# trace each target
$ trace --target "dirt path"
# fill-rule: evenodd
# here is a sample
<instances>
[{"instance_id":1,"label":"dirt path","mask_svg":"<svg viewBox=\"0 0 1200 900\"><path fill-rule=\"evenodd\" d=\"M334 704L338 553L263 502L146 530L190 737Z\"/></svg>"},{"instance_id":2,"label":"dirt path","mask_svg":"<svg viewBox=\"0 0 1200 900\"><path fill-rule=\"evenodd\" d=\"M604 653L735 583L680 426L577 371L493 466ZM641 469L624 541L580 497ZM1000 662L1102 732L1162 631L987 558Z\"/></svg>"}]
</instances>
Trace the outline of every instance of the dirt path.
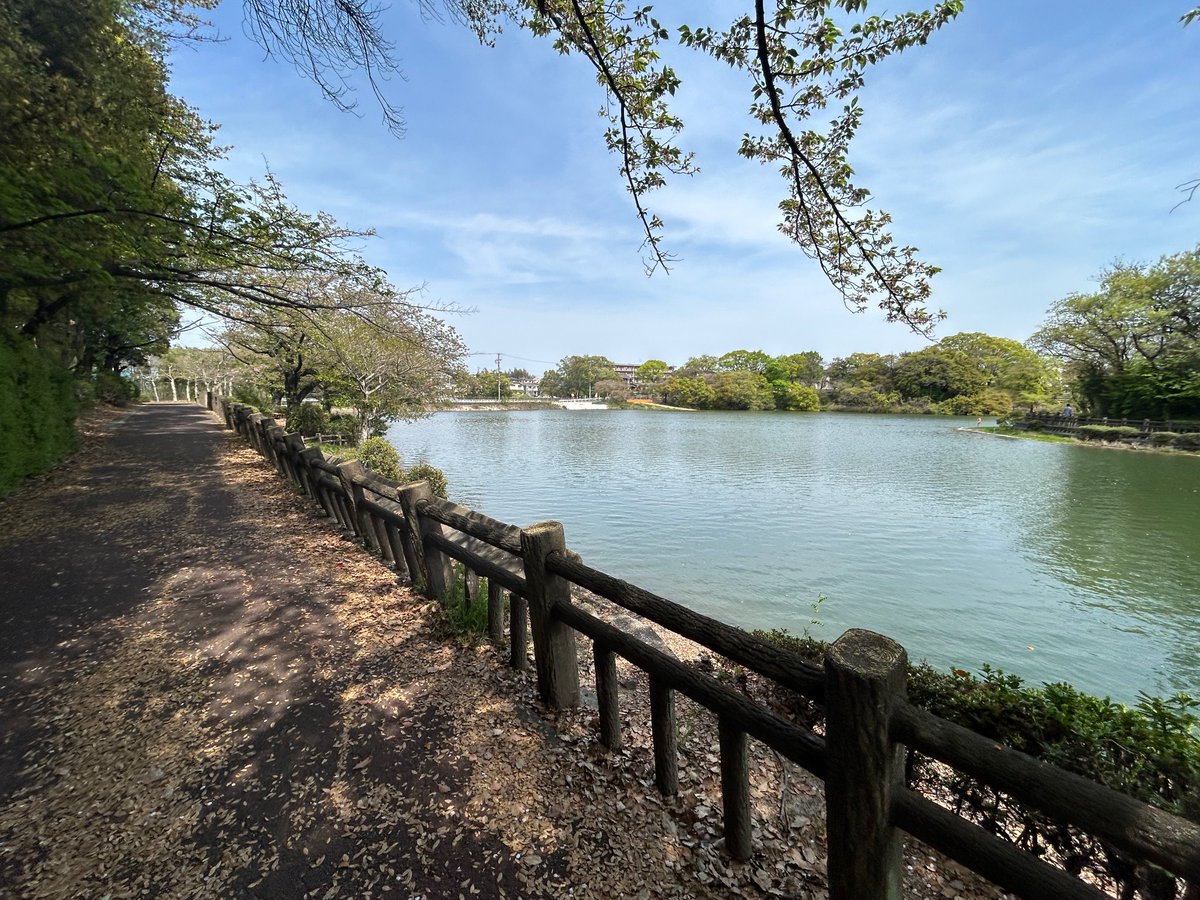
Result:
<instances>
[{"instance_id":1,"label":"dirt path","mask_svg":"<svg viewBox=\"0 0 1200 900\"><path fill-rule=\"evenodd\" d=\"M397 583L393 573L332 531L248 448L203 410L184 403L136 407L71 462L0 502L0 895L23 897L631 897L824 896L819 787L783 772L785 803L776 789L755 789L763 810L752 863L730 866L721 854L716 749L696 710L681 706L684 794L666 801L654 792L649 737L636 676L627 672L627 748L606 756L594 741L594 714L586 709L551 718L535 705L529 676L505 668L502 653L446 634L438 610ZM959 872L919 853L908 867L915 897L975 896Z\"/></svg>"}]
</instances>

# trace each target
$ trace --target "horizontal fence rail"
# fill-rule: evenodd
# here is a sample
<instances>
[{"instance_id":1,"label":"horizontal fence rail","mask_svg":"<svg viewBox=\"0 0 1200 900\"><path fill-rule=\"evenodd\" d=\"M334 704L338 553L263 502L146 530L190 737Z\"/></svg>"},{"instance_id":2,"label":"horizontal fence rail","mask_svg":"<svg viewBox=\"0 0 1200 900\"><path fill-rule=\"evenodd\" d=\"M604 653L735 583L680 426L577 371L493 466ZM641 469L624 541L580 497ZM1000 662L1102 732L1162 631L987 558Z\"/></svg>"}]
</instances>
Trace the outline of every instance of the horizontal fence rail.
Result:
<instances>
[{"instance_id":1,"label":"horizontal fence rail","mask_svg":"<svg viewBox=\"0 0 1200 900\"><path fill-rule=\"evenodd\" d=\"M1192 421L1184 421L1118 418L1114 417L1087 417L1049 413L1026 413L1016 425L1028 427L1032 423L1050 432L1074 432L1087 425L1097 425L1105 427L1130 427L1138 429L1139 436L1143 438L1151 434L1159 432L1187 433L1200 432L1200 422Z\"/></svg>"},{"instance_id":2,"label":"horizontal fence rail","mask_svg":"<svg viewBox=\"0 0 1200 900\"><path fill-rule=\"evenodd\" d=\"M538 695L553 709L580 703L577 634L592 642L600 744L613 751L623 743L616 659L622 658L649 676L656 787L664 794L676 793L679 781L674 694L681 693L716 716L719 743L725 849L733 859L747 860L753 852L747 740L753 738L826 781L829 897L834 900L899 897L902 870L899 831L907 832L1004 888L1030 900L1108 897L1106 893L903 786L906 751L922 753L1066 825L1076 827L1137 860L1157 866L1188 883L1186 900L1200 896L1200 825L1048 764L911 705L906 698L907 658L902 647L882 636L852 628L829 647L823 667L754 636L586 565L566 547L562 525L546 521L522 529L434 496L426 482L399 485L354 463L328 457L254 410L210 395L207 404L266 458L337 527L436 600L448 603L458 577L451 562L462 564L469 602L475 602L479 578L487 578L488 636L498 646L504 641L504 603L508 601L509 664L518 669L528 666L527 642L531 636ZM825 734L819 734L786 719L717 678L578 607L572 601L571 586L582 588L824 706Z\"/></svg>"}]
</instances>

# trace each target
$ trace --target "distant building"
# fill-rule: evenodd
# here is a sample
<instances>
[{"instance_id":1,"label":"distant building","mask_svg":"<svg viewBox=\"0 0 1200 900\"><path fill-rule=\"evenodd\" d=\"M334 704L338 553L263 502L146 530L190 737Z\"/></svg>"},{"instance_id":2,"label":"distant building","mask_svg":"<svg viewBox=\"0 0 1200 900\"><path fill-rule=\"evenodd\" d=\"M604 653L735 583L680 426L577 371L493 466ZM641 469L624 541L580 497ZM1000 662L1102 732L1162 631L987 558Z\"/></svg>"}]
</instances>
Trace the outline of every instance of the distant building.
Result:
<instances>
[{"instance_id":1,"label":"distant building","mask_svg":"<svg viewBox=\"0 0 1200 900\"><path fill-rule=\"evenodd\" d=\"M624 380L631 390L635 390L642 386L637 379L636 374L641 364L630 364L616 363L613 367L617 375ZM674 373L675 367L669 367L664 377L666 377Z\"/></svg>"},{"instance_id":2,"label":"distant building","mask_svg":"<svg viewBox=\"0 0 1200 900\"><path fill-rule=\"evenodd\" d=\"M531 397L536 397L540 395L540 379L523 379L521 380L514 380L510 382L513 394L519 394Z\"/></svg>"}]
</instances>

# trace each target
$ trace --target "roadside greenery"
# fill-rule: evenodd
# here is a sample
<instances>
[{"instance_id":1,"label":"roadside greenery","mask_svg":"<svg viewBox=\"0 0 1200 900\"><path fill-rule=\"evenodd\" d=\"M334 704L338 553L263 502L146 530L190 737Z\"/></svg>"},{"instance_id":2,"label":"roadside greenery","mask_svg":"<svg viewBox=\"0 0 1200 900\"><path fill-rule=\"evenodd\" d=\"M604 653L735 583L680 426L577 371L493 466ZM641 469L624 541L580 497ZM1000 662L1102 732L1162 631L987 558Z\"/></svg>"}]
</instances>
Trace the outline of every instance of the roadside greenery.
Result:
<instances>
[{"instance_id":1,"label":"roadside greenery","mask_svg":"<svg viewBox=\"0 0 1200 900\"><path fill-rule=\"evenodd\" d=\"M959 668L944 673L923 662L909 666L908 697L917 706L1023 752L1164 809L1192 819L1200 818L1200 701L1182 693L1165 699L1141 694L1136 704L1126 705L1088 695L1062 683L1028 686L1019 677L985 666L977 676ZM1050 855L1075 874L1087 871L1124 898L1141 889L1144 896L1176 896L1166 876L1125 858L1101 842L1051 820L971 778L910 752L906 776L909 786L950 800L957 812L1034 855ZM820 665L827 647L826 642L778 630L753 633ZM787 689L771 685L769 698L806 725L819 724L824 714L819 707Z\"/></svg>"},{"instance_id":2,"label":"roadside greenery","mask_svg":"<svg viewBox=\"0 0 1200 900\"><path fill-rule=\"evenodd\" d=\"M0 436L4 472L14 479L49 465L72 444L45 420L70 421L70 404L52 403L34 383L68 384L82 401L126 402L139 392L158 400L197 399L201 389L232 393L234 380L250 383L255 405L263 409L306 396L315 377L331 399L354 410L363 436L418 410L462 352L458 337L356 250L369 232L346 228L325 214L296 209L271 171L243 184L222 173L225 150L213 140L216 128L168 91L167 56L172 45L203 35L203 23L194 13L214 7L215 0L188 3L145 0L13 0L0 6L0 261L0 330L19 385L3 400L9 421ZM182 330L198 322L225 322L235 355L210 348L169 348ZM21 446L32 434L42 442L35 452Z\"/></svg>"},{"instance_id":3,"label":"roadside greenery","mask_svg":"<svg viewBox=\"0 0 1200 900\"><path fill-rule=\"evenodd\" d=\"M382 437L372 437L355 446L330 446L326 451L345 460L357 460L376 474L403 484L408 484L420 481L427 481L434 495L444 499L448 499L448 481L443 471L422 459L407 468L395 448Z\"/></svg>"},{"instance_id":4,"label":"roadside greenery","mask_svg":"<svg viewBox=\"0 0 1200 900\"><path fill-rule=\"evenodd\" d=\"M12 489L29 473L45 470L76 447L76 434L73 426L77 405L75 386L71 376L29 342L11 334L0 332L0 496Z\"/></svg>"}]
</instances>

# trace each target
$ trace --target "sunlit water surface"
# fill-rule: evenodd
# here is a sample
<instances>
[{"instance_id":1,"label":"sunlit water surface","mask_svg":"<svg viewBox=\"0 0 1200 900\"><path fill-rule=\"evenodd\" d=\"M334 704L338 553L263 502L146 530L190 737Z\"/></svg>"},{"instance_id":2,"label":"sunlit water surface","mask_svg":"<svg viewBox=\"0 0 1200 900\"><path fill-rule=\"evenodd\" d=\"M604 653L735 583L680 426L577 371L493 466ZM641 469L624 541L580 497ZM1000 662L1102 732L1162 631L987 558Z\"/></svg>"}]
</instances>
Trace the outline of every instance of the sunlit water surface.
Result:
<instances>
[{"instance_id":1,"label":"sunlit water surface","mask_svg":"<svg viewBox=\"0 0 1200 900\"><path fill-rule=\"evenodd\" d=\"M849 627L865 627L897 638L913 658L975 670L986 662L1034 681L1068 681L1085 690L1130 702L1139 692L1200 694L1200 459L1006 439L957 430L968 422L937 417L566 410L511 412L448 412L392 428L389 437L409 463L421 457L446 471L454 500L516 525L553 517L564 523L568 544L590 564L735 625L805 631L831 639Z\"/></svg>"}]
</instances>

